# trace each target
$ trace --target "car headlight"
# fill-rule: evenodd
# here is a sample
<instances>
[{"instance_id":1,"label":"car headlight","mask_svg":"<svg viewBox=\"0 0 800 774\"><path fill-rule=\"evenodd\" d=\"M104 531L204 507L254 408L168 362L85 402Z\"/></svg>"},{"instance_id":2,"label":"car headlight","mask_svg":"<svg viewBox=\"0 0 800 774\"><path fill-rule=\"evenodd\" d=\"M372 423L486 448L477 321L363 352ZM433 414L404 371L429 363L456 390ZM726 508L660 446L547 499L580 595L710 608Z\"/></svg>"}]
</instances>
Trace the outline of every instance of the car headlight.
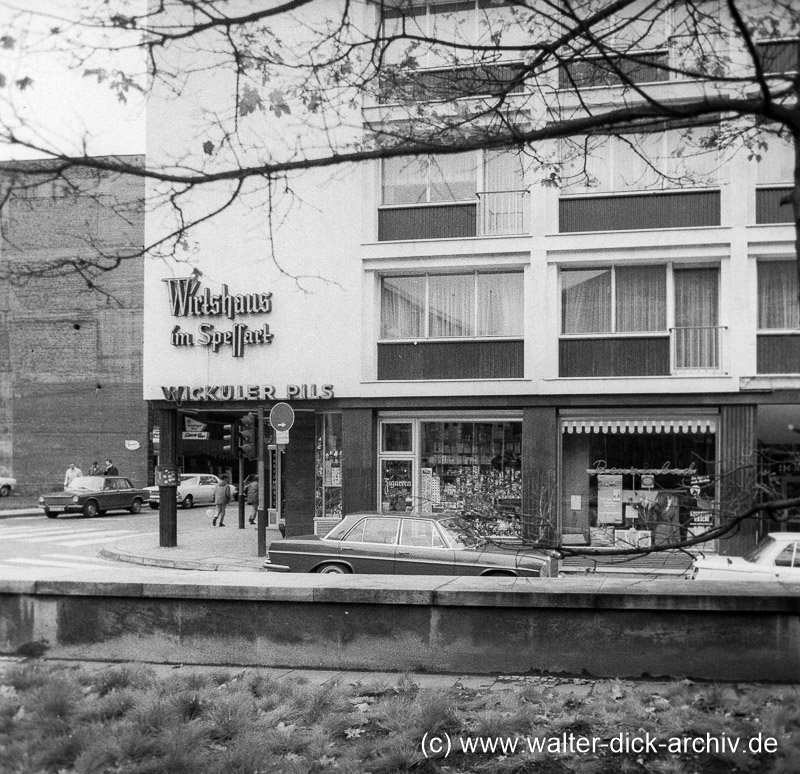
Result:
<instances>
[{"instance_id":1,"label":"car headlight","mask_svg":"<svg viewBox=\"0 0 800 774\"><path fill-rule=\"evenodd\" d=\"M78 503L79 501L79 496L75 495L72 498L72 502L74 503Z\"/></svg>"},{"instance_id":2,"label":"car headlight","mask_svg":"<svg viewBox=\"0 0 800 774\"><path fill-rule=\"evenodd\" d=\"M42 504L46 501L45 500L44 496L40 496L38 499L38 501L41 505Z\"/></svg>"}]
</instances>

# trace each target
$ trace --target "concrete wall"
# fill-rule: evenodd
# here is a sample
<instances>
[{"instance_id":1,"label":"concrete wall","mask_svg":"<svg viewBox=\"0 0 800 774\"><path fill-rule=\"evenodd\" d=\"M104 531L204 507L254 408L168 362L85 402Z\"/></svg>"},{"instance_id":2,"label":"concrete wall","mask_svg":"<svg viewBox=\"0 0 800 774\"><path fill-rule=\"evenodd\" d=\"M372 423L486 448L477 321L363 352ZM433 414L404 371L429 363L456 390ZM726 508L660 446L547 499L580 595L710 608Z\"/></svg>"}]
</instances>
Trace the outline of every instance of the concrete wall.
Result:
<instances>
[{"instance_id":1,"label":"concrete wall","mask_svg":"<svg viewBox=\"0 0 800 774\"><path fill-rule=\"evenodd\" d=\"M544 672L629 677L648 675L730 680L797 681L800 677L800 599L795 588L741 585L732 590L720 584L661 579L657 586L619 579L507 579L278 576L259 573L194 573L189 579L115 580L108 570L89 570L82 574L47 581L25 580L23 570L16 580L0 581L0 650L9 654L26 642L47 640L51 657L109 660L471 673L517 673Z\"/></svg>"}]
</instances>

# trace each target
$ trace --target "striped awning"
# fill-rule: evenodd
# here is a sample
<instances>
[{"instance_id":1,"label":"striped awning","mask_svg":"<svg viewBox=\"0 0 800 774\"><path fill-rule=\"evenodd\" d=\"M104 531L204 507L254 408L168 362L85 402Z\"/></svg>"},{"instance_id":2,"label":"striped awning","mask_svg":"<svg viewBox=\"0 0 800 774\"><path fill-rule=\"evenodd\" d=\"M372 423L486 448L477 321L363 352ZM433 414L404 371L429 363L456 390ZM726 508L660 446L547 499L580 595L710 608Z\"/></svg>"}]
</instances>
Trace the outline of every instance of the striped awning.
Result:
<instances>
[{"instance_id":1,"label":"striped awning","mask_svg":"<svg viewBox=\"0 0 800 774\"><path fill-rule=\"evenodd\" d=\"M570 434L591 433L633 434L658 433L685 433L690 434L715 433L717 428L716 418L710 417L686 417L684 418L662 418L630 419L614 418L570 419L562 420L562 432Z\"/></svg>"}]
</instances>

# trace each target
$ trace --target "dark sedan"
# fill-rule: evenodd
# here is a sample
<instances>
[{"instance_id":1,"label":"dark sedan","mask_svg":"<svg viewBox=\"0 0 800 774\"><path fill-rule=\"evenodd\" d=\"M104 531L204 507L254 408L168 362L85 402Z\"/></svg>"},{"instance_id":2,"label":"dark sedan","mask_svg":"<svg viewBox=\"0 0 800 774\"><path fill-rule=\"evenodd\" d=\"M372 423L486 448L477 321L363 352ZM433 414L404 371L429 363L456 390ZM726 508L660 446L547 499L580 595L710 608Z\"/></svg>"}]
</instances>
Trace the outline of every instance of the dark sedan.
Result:
<instances>
[{"instance_id":1,"label":"dark sedan","mask_svg":"<svg viewBox=\"0 0 800 774\"><path fill-rule=\"evenodd\" d=\"M263 568L273 571L332 573L363 573L432 575L496 575L534 577L558 575L557 553L545 549L526 546L521 543L494 543L479 536L461 517L452 515L359 513L347 516L323 537L310 535L273 541Z\"/></svg>"},{"instance_id":2,"label":"dark sedan","mask_svg":"<svg viewBox=\"0 0 800 774\"><path fill-rule=\"evenodd\" d=\"M148 500L148 490L134 488L129 479L115 476L81 476L74 479L65 490L44 495L39 498L38 503L48 518L55 518L61 513L77 512L92 517L110 510L126 510L133 514L140 513L142 504Z\"/></svg>"}]
</instances>

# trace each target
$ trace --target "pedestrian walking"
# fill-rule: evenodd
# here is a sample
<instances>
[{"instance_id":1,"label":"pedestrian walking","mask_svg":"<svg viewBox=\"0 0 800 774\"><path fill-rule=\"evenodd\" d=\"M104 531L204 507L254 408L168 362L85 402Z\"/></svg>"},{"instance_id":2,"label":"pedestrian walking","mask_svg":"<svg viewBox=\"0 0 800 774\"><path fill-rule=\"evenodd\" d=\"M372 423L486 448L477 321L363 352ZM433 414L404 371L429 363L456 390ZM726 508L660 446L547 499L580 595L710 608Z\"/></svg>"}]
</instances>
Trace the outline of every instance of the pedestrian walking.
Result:
<instances>
[{"instance_id":1,"label":"pedestrian walking","mask_svg":"<svg viewBox=\"0 0 800 774\"><path fill-rule=\"evenodd\" d=\"M111 459L107 459L103 475L110 476L118 476L119 474L118 468L114 465Z\"/></svg>"},{"instance_id":2,"label":"pedestrian walking","mask_svg":"<svg viewBox=\"0 0 800 774\"><path fill-rule=\"evenodd\" d=\"M64 481L64 489L67 489L70 483L76 478L83 475L81 469L77 467L75 463L71 463L66 471Z\"/></svg>"},{"instance_id":3,"label":"pedestrian walking","mask_svg":"<svg viewBox=\"0 0 800 774\"><path fill-rule=\"evenodd\" d=\"M230 502L231 498L230 488L227 476L223 475L214 490L214 503L216 507L216 513L212 521L212 526L217 526L217 520L219 520L219 527L225 526L224 519L226 511L226 505Z\"/></svg>"},{"instance_id":4,"label":"pedestrian walking","mask_svg":"<svg viewBox=\"0 0 800 774\"><path fill-rule=\"evenodd\" d=\"M258 511L258 476L253 476L252 478L245 488L246 503L252 507L252 511L249 520L249 524L255 524Z\"/></svg>"}]
</instances>

